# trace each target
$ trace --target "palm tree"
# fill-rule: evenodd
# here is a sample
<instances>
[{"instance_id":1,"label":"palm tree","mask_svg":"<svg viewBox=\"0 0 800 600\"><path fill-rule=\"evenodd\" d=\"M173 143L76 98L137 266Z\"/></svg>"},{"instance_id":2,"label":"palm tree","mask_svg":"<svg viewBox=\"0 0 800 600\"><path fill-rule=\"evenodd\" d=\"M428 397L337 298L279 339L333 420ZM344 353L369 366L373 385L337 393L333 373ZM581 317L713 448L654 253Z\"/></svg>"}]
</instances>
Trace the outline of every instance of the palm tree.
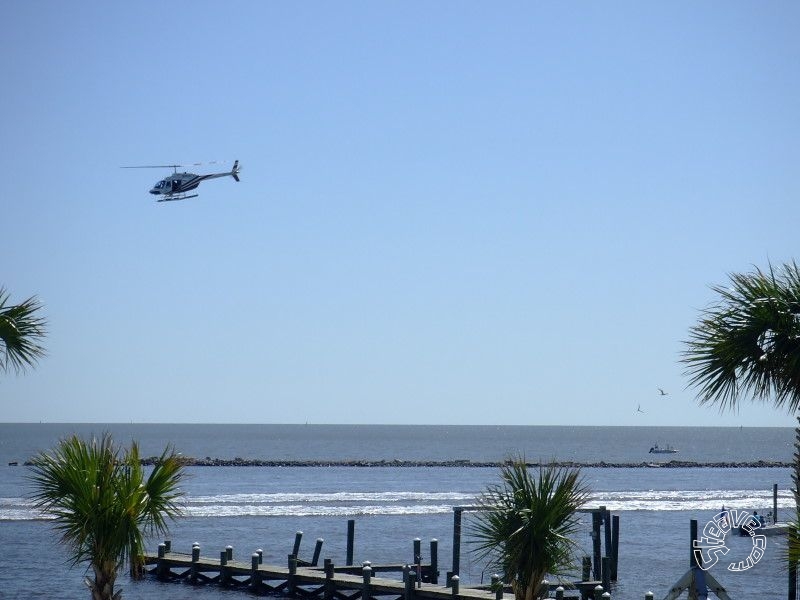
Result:
<instances>
[{"instance_id":1,"label":"palm tree","mask_svg":"<svg viewBox=\"0 0 800 600\"><path fill-rule=\"evenodd\" d=\"M145 536L167 533L167 519L175 519L180 513L179 500L182 494L178 487L183 475L182 463L173 450L167 447L146 478L140 459L138 446L134 441L128 451L115 448L110 434L104 434L100 440L85 441L76 436L63 439L51 453L42 453L34 458L30 478L35 490L31 497L36 508L54 517L56 530L61 534L61 541L70 548L72 566L86 562L94 573L94 580L85 579L94 600L115 600L121 597L121 591L113 592L118 570L129 560L132 577L143 575Z\"/></svg>"},{"instance_id":2,"label":"palm tree","mask_svg":"<svg viewBox=\"0 0 800 600\"><path fill-rule=\"evenodd\" d=\"M31 297L19 304L13 305L8 303L9 295L4 287L0 286L0 370L7 372L12 369L18 373L35 364L36 360L44 355L44 350L42 346L38 345L37 341L46 335L46 319L37 315L42 306L35 297Z\"/></svg>"},{"instance_id":3,"label":"palm tree","mask_svg":"<svg viewBox=\"0 0 800 600\"><path fill-rule=\"evenodd\" d=\"M541 582L549 575L559 577L567 575L572 571L577 546L571 538L576 532L578 523L577 510L588 500L589 490L583 483L579 470L552 465L540 466L537 473L530 473L523 457L507 461L500 469L501 484L491 484L479 499L480 510L472 527L474 550L480 560L488 560L488 566L503 574L505 583L510 581L516 600L532 600L545 597L548 590Z\"/></svg>"},{"instance_id":4,"label":"palm tree","mask_svg":"<svg viewBox=\"0 0 800 600\"><path fill-rule=\"evenodd\" d=\"M776 271L771 266L767 273L757 269L751 273L730 275L731 287L715 286L711 289L720 296L718 302L704 310L697 324L691 327L683 358L691 385L699 388L699 402L719 405L720 409L736 410L740 401L748 396L753 400L772 403L776 407L795 414L800 406L800 269L793 261Z\"/></svg>"},{"instance_id":5,"label":"palm tree","mask_svg":"<svg viewBox=\"0 0 800 600\"><path fill-rule=\"evenodd\" d=\"M800 406L800 267L793 261L775 269L770 265L767 273L757 269L750 273L730 275L730 287L716 286L711 288L719 297L718 301L704 310L697 324L690 328L690 335L682 358L691 385L699 388L698 399L701 404L717 404L721 410L736 410L743 399L771 403L777 408L796 414ZM796 428L795 461L793 476L795 487L796 519L789 537L787 556L795 565L800 557L800 428Z\"/></svg>"}]
</instances>

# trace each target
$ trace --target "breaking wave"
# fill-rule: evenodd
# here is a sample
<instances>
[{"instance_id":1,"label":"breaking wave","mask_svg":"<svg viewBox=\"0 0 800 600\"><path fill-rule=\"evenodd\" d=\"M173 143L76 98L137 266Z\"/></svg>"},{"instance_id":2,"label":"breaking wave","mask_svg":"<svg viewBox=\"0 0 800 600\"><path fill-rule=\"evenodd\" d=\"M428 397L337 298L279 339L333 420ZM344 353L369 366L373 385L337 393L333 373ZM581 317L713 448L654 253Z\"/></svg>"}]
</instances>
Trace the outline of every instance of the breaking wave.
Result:
<instances>
[{"instance_id":1,"label":"breaking wave","mask_svg":"<svg viewBox=\"0 0 800 600\"><path fill-rule=\"evenodd\" d=\"M185 515L195 517L231 517L260 516L264 517L333 516L340 517L374 515L428 515L451 513L453 507L474 504L477 500L476 494L460 492L429 492L405 491L399 492L274 493L247 493L189 496L185 498ZM661 490L631 491L621 490L594 493L587 507L604 506L612 511L701 511L716 510L723 506L746 510L767 510L772 508L772 493L753 490ZM34 510L30 501L23 498L0 498L0 520L36 520L49 518ZM778 498L778 508L793 508L793 501L790 491L781 491Z\"/></svg>"}]
</instances>

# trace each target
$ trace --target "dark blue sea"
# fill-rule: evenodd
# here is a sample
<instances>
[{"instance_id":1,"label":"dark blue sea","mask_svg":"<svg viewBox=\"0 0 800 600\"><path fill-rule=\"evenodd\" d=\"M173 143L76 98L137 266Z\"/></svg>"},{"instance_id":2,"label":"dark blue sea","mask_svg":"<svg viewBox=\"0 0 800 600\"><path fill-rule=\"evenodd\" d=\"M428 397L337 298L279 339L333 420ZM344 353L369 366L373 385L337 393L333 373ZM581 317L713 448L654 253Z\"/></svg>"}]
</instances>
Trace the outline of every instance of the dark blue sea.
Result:
<instances>
[{"instance_id":1,"label":"dark blue sea","mask_svg":"<svg viewBox=\"0 0 800 600\"><path fill-rule=\"evenodd\" d=\"M174 550L189 552L194 541L200 543L203 556L217 556L228 544L234 547L234 557L246 559L257 548L263 549L265 562L284 565L298 531L303 531L300 557L310 559L317 538L324 539L322 557L344 564L348 519L355 519L355 562L412 562L414 538L421 538L425 555L431 539L438 539L441 571L452 568L453 506L468 505L498 477L498 468L465 466L466 461L491 462L522 455L529 461L572 461L580 463L650 463L650 467L582 469L593 495L587 508L604 505L620 518L619 580L611 590L613 599L641 599L648 590L661 599L689 567L689 520L697 519L701 528L724 506L749 511L770 512L774 483L779 487L779 518L792 517L791 477L789 468L671 468L657 466L673 459L703 463L791 462L795 430L786 428L452 426L109 424L0 424L0 598L88 599L83 566L70 568L49 520L31 510L23 462L73 432L88 438L109 431L119 443L139 442L144 456L159 454L168 443L188 457L233 459L345 461L371 460L462 461L458 466L414 467L191 467L184 487L186 498L185 516L172 525L170 536ZM725 565L747 558L753 541L728 535L725 541L731 553L710 571L734 598L786 598L787 576L781 560L782 538L768 538L765 555L751 569L729 572ZM194 600L247 597L245 592L152 581L131 581L124 573L118 580L124 598ZM471 584L488 580L491 575L474 557L467 539L462 547L461 580ZM587 514L577 542L590 553L591 518ZM652 455L647 451L656 444L678 448L677 455ZM160 540L153 539L150 548L155 551Z\"/></svg>"}]
</instances>

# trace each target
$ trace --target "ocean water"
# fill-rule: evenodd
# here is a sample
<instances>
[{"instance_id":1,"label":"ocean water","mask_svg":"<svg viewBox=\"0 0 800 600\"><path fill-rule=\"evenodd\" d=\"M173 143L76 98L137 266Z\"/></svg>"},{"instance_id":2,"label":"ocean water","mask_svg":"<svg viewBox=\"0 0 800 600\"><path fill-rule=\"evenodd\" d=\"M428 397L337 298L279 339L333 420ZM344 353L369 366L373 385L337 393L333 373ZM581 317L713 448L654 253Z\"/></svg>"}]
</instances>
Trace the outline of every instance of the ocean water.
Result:
<instances>
[{"instance_id":1,"label":"ocean water","mask_svg":"<svg viewBox=\"0 0 800 600\"><path fill-rule=\"evenodd\" d=\"M0 424L0 535L5 551L0 554L0 598L86 598L83 566L70 568L49 520L31 510L25 466L7 466L12 460L21 463L73 432L86 437L109 431L120 443L139 440L144 455L156 455L169 443L185 456L285 460L366 460L499 461L511 455L588 463L662 463L674 458L702 463L769 461L790 462L795 432L790 428L670 428L407 426L63 424ZM257 548L263 549L265 562L283 565L299 530L303 532L300 556L309 559L316 539L324 539L322 557L344 563L348 519L355 519L355 562L411 562L414 537L422 539L425 559L430 539L438 539L441 571L452 569L453 506L471 505L487 485L498 482L497 468L460 466L441 467L192 467L187 470L185 516L171 526L170 537L175 550L189 552L193 542L200 542L204 555L217 556L226 545L233 545L235 557L248 557ZM641 599L648 590L661 599L689 566L689 520L697 519L701 528L722 506L758 512L771 510L773 483L779 486L779 515L788 518L793 507L790 472L787 468L583 468L583 474L593 494L588 507L605 506L620 517L619 581L611 588L613 599ZM787 576L781 562L782 538L768 538L765 555L750 570L730 573L722 561L710 571L734 597L786 598ZM122 574L118 582L126 599L203 599L245 597L245 592L150 581L134 582ZM492 575L471 554L468 533L462 545L461 578L468 583L484 582ZM749 538L726 537L731 562L745 559L753 545ZM586 514L576 541L589 553L591 520ZM647 450L656 443L679 448L677 455L651 455ZM42 577L42 562L48 565L48 576ZM465 531L473 517L465 513ZM153 552L160 540L150 540Z\"/></svg>"}]
</instances>

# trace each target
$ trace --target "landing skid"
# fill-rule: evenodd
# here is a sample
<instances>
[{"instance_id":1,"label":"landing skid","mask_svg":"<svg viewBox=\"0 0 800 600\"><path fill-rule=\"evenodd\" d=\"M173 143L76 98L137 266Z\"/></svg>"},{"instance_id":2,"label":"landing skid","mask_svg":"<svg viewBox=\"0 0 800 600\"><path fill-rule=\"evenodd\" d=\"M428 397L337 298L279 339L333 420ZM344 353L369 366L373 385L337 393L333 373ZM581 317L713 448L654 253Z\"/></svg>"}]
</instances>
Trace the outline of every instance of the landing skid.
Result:
<instances>
[{"instance_id":1,"label":"landing skid","mask_svg":"<svg viewBox=\"0 0 800 600\"><path fill-rule=\"evenodd\" d=\"M164 202L181 200L198 197L199 194L195 194L193 195L175 195L167 197L157 200L157 202Z\"/></svg>"}]
</instances>

